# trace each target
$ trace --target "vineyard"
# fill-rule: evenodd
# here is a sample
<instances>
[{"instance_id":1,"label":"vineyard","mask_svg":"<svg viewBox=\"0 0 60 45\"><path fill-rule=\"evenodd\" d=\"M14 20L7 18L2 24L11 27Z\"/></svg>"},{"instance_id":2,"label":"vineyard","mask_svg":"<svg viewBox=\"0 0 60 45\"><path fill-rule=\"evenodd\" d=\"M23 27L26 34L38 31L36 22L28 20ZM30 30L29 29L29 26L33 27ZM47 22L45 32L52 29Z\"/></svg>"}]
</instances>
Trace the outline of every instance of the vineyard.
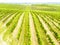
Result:
<instances>
[{"instance_id":1,"label":"vineyard","mask_svg":"<svg viewBox=\"0 0 60 45\"><path fill-rule=\"evenodd\" d=\"M12 4L0 4L0 45L60 45L60 4L59 6L55 5L51 5L39 4L26 5Z\"/></svg>"}]
</instances>

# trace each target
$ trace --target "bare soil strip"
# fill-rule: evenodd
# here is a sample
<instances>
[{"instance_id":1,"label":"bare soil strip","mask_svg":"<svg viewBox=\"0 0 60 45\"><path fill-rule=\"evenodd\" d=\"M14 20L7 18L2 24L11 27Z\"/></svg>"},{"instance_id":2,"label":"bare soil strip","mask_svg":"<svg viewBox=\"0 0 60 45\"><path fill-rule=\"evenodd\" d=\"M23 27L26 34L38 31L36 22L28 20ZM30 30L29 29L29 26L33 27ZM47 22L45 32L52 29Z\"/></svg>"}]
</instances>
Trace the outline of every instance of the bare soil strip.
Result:
<instances>
[{"instance_id":1,"label":"bare soil strip","mask_svg":"<svg viewBox=\"0 0 60 45\"><path fill-rule=\"evenodd\" d=\"M40 18L38 14L38 17L44 28L47 32L47 33L50 37L54 43L55 45L59 45L58 41L56 39L52 33L51 33L49 28L48 27L48 26L41 17Z\"/></svg>"},{"instance_id":2,"label":"bare soil strip","mask_svg":"<svg viewBox=\"0 0 60 45\"><path fill-rule=\"evenodd\" d=\"M43 16L43 17L49 24L53 31L55 31L59 36L60 34L60 32L58 28L52 23L51 19L48 18ZM53 27L52 28L52 26L53 26Z\"/></svg>"},{"instance_id":3,"label":"bare soil strip","mask_svg":"<svg viewBox=\"0 0 60 45\"><path fill-rule=\"evenodd\" d=\"M4 31L0 34L2 37L7 30L6 24L13 18L16 13L13 15L8 19L6 21L2 26L2 27L6 27L6 29L4 29Z\"/></svg>"},{"instance_id":4,"label":"bare soil strip","mask_svg":"<svg viewBox=\"0 0 60 45\"><path fill-rule=\"evenodd\" d=\"M9 15L8 15L0 21L1 22L5 20L5 19L11 15L10 13Z\"/></svg>"},{"instance_id":5,"label":"bare soil strip","mask_svg":"<svg viewBox=\"0 0 60 45\"><path fill-rule=\"evenodd\" d=\"M4 33L3 31L0 35L0 40L2 43L1 44L3 45L3 43L7 45L7 43L3 41L3 36L6 31L7 31L7 27L4 31ZM9 21L11 20L9 19L12 19L16 13L10 17L6 22L5 24ZM22 19L22 16L21 17ZM21 19L20 18L20 20L21 20ZM20 25L20 24L19 23L19 25ZM19 26L18 25L18 27L19 27ZM14 34L15 36L15 33Z\"/></svg>"},{"instance_id":6,"label":"bare soil strip","mask_svg":"<svg viewBox=\"0 0 60 45\"><path fill-rule=\"evenodd\" d=\"M49 20L51 20L52 23L53 22L59 29L60 27L60 25L56 22L53 20L52 20L48 17L46 16Z\"/></svg>"},{"instance_id":7,"label":"bare soil strip","mask_svg":"<svg viewBox=\"0 0 60 45\"><path fill-rule=\"evenodd\" d=\"M24 14L24 12L20 17L18 21L17 25L12 34L13 34L13 37L16 37L17 33L18 33L19 29L21 26Z\"/></svg>"},{"instance_id":8,"label":"bare soil strip","mask_svg":"<svg viewBox=\"0 0 60 45\"><path fill-rule=\"evenodd\" d=\"M60 23L60 21L58 21L58 20L54 18L54 20L56 23ZM52 18L50 15L49 18Z\"/></svg>"},{"instance_id":9,"label":"bare soil strip","mask_svg":"<svg viewBox=\"0 0 60 45\"><path fill-rule=\"evenodd\" d=\"M32 16L29 12L29 22L31 35L31 45L38 45L37 37L36 34L33 21Z\"/></svg>"},{"instance_id":10,"label":"bare soil strip","mask_svg":"<svg viewBox=\"0 0 60 45\"><path fill-rule=\"evenodd\" d=\"M18 40L18 45L24 45L24 38L25 28L22 28L22 30L20 34L19 41ZM23 23L23 26L22 27L25 25ZM25 24L25 19L24 22Z\"/></svg>"},{"instance_id":11,"label":"bare soil strip","mask_svg":"<svg viewBox=\"0 0 60 45\"><path fill-rule=\"evenodd\" d=\"M3 26L7 26L5 25L14 17L16 13L14 14L9 18L8 18L4 24L3 25Z\"/></svg>"}]
</instances>

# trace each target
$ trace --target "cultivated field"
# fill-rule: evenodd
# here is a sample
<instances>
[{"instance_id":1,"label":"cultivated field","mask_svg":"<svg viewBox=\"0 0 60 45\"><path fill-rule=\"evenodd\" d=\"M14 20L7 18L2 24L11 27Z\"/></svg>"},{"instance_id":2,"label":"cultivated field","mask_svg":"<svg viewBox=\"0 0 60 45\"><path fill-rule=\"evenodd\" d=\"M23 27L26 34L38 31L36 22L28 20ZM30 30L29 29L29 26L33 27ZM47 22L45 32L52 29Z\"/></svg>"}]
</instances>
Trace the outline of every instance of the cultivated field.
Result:
<instances>
[{"instance_id":1,"label":"cultivated field","mask_svg":"<svg viewBox=\"0 0 60 45\"><path fill-rule=\"evenodd\" d=\"M12 4L0 4L0 45L60 45L60 5L54 5L40 4L36 4L28 5L24 4L26 5Z\"/></svg>"}]
</instances>

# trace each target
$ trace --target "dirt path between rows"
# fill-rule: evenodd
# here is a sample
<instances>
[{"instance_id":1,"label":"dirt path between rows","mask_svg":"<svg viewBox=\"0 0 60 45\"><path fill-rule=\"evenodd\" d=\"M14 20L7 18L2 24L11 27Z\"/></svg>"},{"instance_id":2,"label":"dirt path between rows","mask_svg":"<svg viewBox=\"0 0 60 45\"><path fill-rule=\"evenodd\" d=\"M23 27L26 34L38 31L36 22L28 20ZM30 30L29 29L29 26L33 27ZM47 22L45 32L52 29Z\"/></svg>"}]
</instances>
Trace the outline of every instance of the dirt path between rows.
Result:
<instances>
[{"instance_id":1,"label":"dirt path between rows","mask_svg":"<svg viewBox=\"0 0 60 45\"><path fill-rule=\"evenodd\" d=\"M49 28L48 27L48 26L41 17L40 18L38 14L38 17L44 28L47 32L47 33L50 37L54 43L55 45L59 45L58 41L56 39L52 33L51 33Z\"/></svg>"},{"instance_id":2,"label":"dirt path between rows","mask_svg":"<svg viewBox=\"0 0 60 45\"><path fill-rule=\"evenodd\" d=\"M13 37L16 37L17 33L18 33L19 29L21 26L24 14L23 12L19 19L17 25L14 30L12 34L13 34Z\"/></svg>"},{"instance_id":3,"label":"dirt path between rows","mask_svg":"<svg viewBox=\"0 0 60 45\"><path fill-rule=\"evenodd\" d=\"M29 22L31 35L31 45L38 45L37 37L36 34L34 26L33 19L31 13L29 13Z\"/></svg>"},{"instance_id":4,"label":"dirt path between rows","mask_svg":"<svg viewBox=\"0 0 60 45\"><path fill-rule=\"evenodd\" d=\"M14 14L9 18L7 19L3 25L3 26L7 26L5 25L14 17L16 13Z\"/></svg>"}]
</instances>

